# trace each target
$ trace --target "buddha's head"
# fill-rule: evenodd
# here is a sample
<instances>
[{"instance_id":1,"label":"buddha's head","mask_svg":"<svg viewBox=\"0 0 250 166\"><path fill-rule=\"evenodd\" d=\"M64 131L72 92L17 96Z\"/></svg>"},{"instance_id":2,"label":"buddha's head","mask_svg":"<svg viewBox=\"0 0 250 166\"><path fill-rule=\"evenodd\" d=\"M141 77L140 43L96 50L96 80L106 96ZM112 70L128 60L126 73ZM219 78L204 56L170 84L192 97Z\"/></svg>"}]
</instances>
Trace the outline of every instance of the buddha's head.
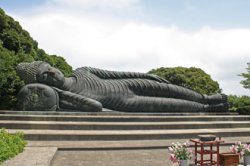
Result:
<instances>
[{"instance_id":1,"label":"buddha's head","mask_svg":"<svg viewBox=\"0 0 250 166\"><path fill-rule=\"evenodd\" d=\"M63 85L65 80L64 76L62 72L56 68L53 67L49 64L45 62L39 61L33 61L35 62L27 63L20 63L17 67L17 73L20 77L26 84L33 83L42 83L47 85L54 86L59 88Z\"/></svg>"}]
</instances>

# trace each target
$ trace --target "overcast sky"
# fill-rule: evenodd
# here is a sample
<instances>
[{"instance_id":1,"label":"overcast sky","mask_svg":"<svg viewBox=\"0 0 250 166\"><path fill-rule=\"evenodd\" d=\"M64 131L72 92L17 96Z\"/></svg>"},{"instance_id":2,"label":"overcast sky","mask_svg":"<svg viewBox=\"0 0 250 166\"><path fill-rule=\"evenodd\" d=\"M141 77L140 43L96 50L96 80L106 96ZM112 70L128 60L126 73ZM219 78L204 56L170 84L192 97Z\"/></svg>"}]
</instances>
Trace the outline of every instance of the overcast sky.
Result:
<instances>
[{"instance_id":1,"label":"overcast sky","mask_svg":"<svg viewBox=\"0 0 250 166\"><path fill-rule=\"evenodd\" d=\"M47 53L63 56L71 66L75 69L82 66L90 66L109 70L128 71L147 72L153 68L182 66L187 67L197 67L202 69L207 73L211 75L212 79L217 80L224 93L228 94L245 95L250 95L250 90L244 89L240 83L243 78L237 75L246 71L247 62L250 62L250 0L0 0L0 7L17 20L31 35Z\"/></svg>"}]
</instances>

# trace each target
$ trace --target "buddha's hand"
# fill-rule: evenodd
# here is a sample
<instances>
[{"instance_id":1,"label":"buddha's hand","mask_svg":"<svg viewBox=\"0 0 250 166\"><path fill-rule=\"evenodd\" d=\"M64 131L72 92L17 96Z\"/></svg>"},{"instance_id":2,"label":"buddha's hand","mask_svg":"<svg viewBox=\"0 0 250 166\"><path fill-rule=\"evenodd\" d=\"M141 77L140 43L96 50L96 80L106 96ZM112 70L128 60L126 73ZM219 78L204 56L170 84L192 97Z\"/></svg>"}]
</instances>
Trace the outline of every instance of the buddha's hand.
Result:
<instances>
[{"instance_id":1,"label":"buddha's hand","mask_svg":"<svg viewBox=\"0 0 250 166\"><path fill-rule=\"evenodd\" d=\"M53 87L58 93L60 98L60 108L63 109L68 109L80 111L89 112L98 112L102 111L102 105L100 102L90 98L86 97L82 95L76 94L69 91L64 91L60 89Z\"/></svg>"}]
</instances>

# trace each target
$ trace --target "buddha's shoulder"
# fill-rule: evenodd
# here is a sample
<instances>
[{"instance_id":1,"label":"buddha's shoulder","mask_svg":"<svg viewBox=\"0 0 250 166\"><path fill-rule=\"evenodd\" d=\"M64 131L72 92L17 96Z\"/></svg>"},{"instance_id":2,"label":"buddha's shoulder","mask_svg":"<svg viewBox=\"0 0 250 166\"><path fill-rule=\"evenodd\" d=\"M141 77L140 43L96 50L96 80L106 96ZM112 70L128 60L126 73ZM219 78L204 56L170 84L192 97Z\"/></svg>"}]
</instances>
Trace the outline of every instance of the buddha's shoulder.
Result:
<instances>
[{"instance_id":1,"label":"buddha's shoulder","mask_svg":"<svg viewBox=\"0 0 250 166\"><path fill-rule=\"evenodd\" d=\"M78 68L74 71L88 71L99 70L101 70L93 67L85 66L83 67Z\"/></svg>"},{"instance_id":2,"label":"buddha's shoulder","mask_svg":"<svg viewBox=\"0 0 250 166\"><path fill-rule=\"evenodd\" d=\"M73 73L73 77L74 76L78 78L85 78L86 76L90 76L89 77L93 74L91 74L95 69L95 68L84 66L86 67L81 67L76 69Z\"/></svg>"}]
</instances>

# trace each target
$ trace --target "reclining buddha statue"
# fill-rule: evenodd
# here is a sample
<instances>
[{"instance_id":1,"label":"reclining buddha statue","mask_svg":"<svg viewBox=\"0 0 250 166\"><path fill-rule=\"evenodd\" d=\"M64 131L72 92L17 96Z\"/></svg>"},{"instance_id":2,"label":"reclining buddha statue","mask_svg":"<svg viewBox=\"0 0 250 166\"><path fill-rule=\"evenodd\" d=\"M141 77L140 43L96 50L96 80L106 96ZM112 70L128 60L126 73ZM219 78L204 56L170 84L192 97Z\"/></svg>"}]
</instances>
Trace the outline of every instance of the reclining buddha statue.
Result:
<instances>
[{"instance_id":1,"label":"reclining buddha statue","mask_svg":"<svg viewBox=\"0 0 250 166\"><path fill-rule=\"evenodd\" d=\"M76 69L70 77L64 77L61 71L42 61L36 61L29 63L20 63L17 67L17 72L20 77L26 84L19 92L18 97L19 109L24 110L45 110L49 111L64 110L71 110L93 112L102 111L102 108L125 112L204 112L227 111L227 97L223 94L215 94L210 96L204 95L189 89L175 85L164 79L155 75L143 73L129 72L120 72L103 70L89 67L84 67Z\"/></svg>"}]
</instances>

